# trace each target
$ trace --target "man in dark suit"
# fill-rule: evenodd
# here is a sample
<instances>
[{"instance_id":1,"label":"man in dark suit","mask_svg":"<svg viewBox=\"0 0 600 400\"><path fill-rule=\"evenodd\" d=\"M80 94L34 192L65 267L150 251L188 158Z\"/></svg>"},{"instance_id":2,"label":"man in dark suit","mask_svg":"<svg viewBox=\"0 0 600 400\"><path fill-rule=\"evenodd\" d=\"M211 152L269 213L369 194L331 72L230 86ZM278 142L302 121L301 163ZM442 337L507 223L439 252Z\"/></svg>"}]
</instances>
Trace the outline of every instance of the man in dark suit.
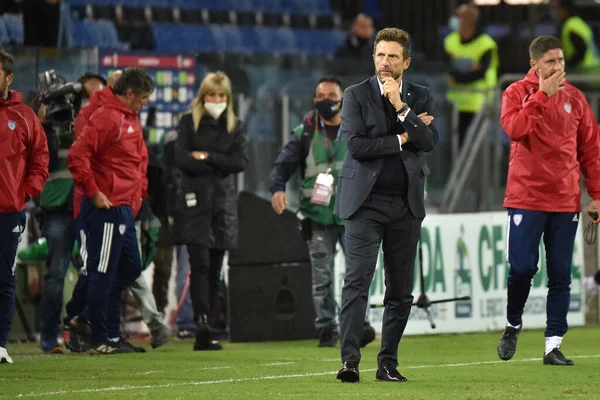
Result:
<instances>
[{"instance_id":1,"label":"man in dark suit","mask_svg":"<svg viewBox=\"0 0 600 400\"><path fill-rule=\"evenodd\" d=\"M377 34L374 51L375 76L345 90L341 120L341 133L346 138L348 150L340 174L334 213L345 220L346 240L346 274L342 295L342 306L340 315L342 368L336 377L344 382L359 382L360 347L363 318L367 305L367 295L376 266L379 248L383 241L386 291L384 298L385 308L382 327L382 346L378 358L377 380L399 382L407 381L397 370L397 349L409 316L413 299L412 295L416 249L425 212L424 205L424 177L430 173L423 154L433 150L438 140L438 134L432 122L435 114L435 104L429 89L403 80L403 73L410 65L410 39L407 32L395 28L385 28Z\"/></svg>"}]
</instances>

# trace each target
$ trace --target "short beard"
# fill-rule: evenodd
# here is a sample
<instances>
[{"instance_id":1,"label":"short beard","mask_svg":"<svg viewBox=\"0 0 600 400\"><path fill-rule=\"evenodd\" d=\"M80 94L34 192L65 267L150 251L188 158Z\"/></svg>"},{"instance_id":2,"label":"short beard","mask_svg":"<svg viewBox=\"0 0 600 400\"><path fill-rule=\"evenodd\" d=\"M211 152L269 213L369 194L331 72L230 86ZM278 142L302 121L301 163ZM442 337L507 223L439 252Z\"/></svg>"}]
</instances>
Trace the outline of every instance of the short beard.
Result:
<instances>
[{"instance_id":1,"label":"short beard","mask_svg":"<svg viewBox=\"0 0 600 400\"><path fill-rule=\"evenodd\" d=\"M399 74L394 74L392 77L394 80L398 82L402 77L402 73L397 73ZM381 77L381 73L379 73L377 74L379 81L383 83L383 78Z\"/></svg>"}]
</instances>

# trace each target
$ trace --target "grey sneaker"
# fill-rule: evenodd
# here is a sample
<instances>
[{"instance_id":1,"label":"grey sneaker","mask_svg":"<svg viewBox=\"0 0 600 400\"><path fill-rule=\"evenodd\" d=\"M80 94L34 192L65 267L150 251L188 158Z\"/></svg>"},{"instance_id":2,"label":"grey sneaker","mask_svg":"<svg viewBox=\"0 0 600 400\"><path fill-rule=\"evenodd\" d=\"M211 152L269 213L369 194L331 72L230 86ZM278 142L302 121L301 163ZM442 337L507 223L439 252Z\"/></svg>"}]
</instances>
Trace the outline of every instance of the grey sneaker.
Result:
<instances>
[{"instance_id":1,"label":"grey sneaker","mask_svg":"<svg viewBox=\"0 0 600 400\"><path fill-rule=\"evenodd\" d=\"M151 334L152 338L151 343L151 348L155 349L169 342L171 333L170 329L165 325L161 325L160 327L152 331Z\"/></svg>"}]
</instances>

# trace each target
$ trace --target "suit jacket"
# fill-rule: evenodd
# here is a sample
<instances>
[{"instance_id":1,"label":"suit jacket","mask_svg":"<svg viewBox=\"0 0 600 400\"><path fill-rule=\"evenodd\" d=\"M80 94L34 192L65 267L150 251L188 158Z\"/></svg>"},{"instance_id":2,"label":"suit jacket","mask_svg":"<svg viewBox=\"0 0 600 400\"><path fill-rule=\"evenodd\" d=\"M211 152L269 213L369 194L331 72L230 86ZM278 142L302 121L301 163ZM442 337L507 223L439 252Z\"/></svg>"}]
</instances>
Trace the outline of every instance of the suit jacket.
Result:
<instances>
[{"instance_id":1,"label":"suit jacket","mask_svg":"<svg viewBox=\"0 0 600 400\"><path fill-rule=\"evenodd\" d=\"M423 154L432 151L438 141L439 136L435 126L435 119L428 127L417 115L423 112L436 116L435 103L429 88L403 80L401 98L411 109L401 126L409 137L409 142L403 145L401 150L397 135L404 132L390 132L388 120L384 110L384 101L389 101L382 98L376 75L360 83L347 88L344 92L341 120L341 133L346 140L348 150L340 172L334 214L346 219L353 215L370 193L380 172L384 157L400 155L408 176L408 188L407 199L410 210L414 217L421 219L425 217L424 200L424 177L430 173Z\"/></svg>"}]
</instances>

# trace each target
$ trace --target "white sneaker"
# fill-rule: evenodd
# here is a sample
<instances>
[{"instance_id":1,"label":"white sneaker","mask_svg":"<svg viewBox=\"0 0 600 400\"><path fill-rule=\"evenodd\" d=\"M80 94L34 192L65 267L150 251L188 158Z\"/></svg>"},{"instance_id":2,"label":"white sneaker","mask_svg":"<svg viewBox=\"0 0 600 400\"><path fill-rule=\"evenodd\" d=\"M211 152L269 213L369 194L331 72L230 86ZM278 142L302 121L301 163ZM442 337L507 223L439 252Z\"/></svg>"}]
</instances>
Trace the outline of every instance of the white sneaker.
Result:
<instances>
[{"instance_id":1,"label":"white sneaker","mask_svg":"<svg viewBox=\"0 0 600 400\"><path fill-rule=\"evenodd\" d=\"M1 347L0 348L0 364L7 363L13 363L12 359L8 354L5 348Z\"/></svg>"},{"instance_id":2,"label":"white sneaker","mask_svg":"<svg viewBox=\"0 0 600 400\"><path fill-rule=\"evenodd\" d=\"M585 278L585 283L586 293L589 297L595 295L598 289L598 285L595 280L594 276L589 276Z\"/></svg>"}]
</instances>

